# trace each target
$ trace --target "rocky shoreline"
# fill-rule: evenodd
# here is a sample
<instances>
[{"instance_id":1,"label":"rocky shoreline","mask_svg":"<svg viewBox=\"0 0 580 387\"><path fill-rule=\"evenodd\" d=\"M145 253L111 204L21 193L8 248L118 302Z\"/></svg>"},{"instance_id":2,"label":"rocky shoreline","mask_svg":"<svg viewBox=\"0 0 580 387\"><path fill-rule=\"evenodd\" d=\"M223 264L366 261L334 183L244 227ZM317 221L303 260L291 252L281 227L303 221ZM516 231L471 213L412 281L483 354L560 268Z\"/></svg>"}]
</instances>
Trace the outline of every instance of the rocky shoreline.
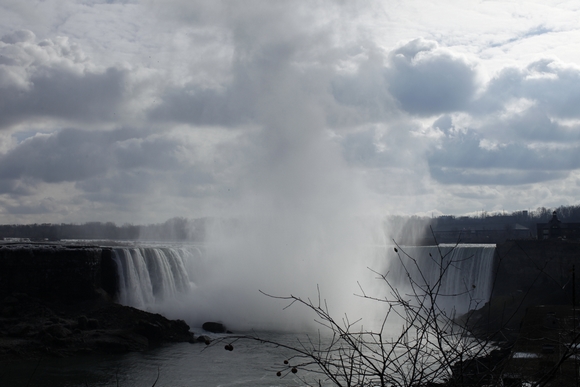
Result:
<instances>
[{"instance_id":1,"label":"rocky shoreline","mask_svg":"<svg viewBox=\"0 0 580 387\"><path fill-rule=\"evenodd\" d=\"M123 353L146 350L171 343L184 342L195 342L193 333L183 320L170 320L158 314L154 314L113 303L104 292L99 297L74 302L55 300L46 300L21 293L14 293L0 299L0 363L17 358L28 359L49 356L65 357L87 354L100 354Z\"/></svg>"}]
</instances>

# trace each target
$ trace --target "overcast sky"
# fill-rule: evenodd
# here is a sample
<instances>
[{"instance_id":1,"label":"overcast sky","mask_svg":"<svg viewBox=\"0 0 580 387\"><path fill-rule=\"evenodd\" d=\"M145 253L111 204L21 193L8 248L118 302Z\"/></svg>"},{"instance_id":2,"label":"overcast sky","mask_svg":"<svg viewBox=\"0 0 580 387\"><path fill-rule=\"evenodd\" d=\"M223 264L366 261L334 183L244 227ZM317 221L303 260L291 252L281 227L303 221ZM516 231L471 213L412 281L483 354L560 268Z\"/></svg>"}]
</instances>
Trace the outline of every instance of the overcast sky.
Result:
<instances>
[{"instance_id":1,"label":"overcast sky","mask_svg":"<svg viewBox=\"0 0 580 387\"><path fill-rule=\"evenodd\" d=\"M119 224L160 222L175 216L237 215L277 209L297 214L330 213L339 209L354 213L391 214L462 214L480 211L511 211L580 203L580 3L573 1L232 1L152 0L132 1L0 0L0 223L113 221Z\"/></svg>"}]
</instances>

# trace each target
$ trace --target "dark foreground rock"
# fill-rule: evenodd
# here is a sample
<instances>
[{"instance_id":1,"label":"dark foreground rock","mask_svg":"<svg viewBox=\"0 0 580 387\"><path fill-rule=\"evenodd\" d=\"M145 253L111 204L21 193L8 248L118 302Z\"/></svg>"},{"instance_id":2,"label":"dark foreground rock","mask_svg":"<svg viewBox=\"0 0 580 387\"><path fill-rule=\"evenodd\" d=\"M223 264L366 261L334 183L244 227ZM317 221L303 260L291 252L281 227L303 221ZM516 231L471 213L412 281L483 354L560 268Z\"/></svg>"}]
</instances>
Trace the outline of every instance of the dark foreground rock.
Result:
<instances>
[{"instance_id":1,"label":"dark foreground rock","mask_svg":"<svg viewBox=\"0 0 580 387\"><path fill-rule=\"evenodd\" d=\"M168 343L183 342L194 342L193 333L189 332L189 327L183 320L170 320L158 314L154 314L117 304L107 300L106 296L77 302L50 301L44 300L21 293L16 293L0 299L0 361L15 358L29 358L43 356L71 356L81 354L104 353L122 353L145 350Z\"/></svg>"},{"instance_id":2,"label":"dark foreground rock","mask_svg":"<svg viewBox=\"0 0 580 387\"><path fill-rule=\"evenodd\" d=\"M224 324L217 322L206 322L202 325L202 329L209 332L216 333L232 333L232 332L228 330Z\"/></svg>"},{"instance_id":3,"label":"dark foreground rock","mask_svg":"<svg viewBox=\"0 0 580 387\"><path fill-rule=\"evenodd\" d=\"M529 307L540 305L569 305L578 304L573 293L578 285L576 267L580 251L579 241L555 240L513 240L497 245L494 272L495 276L490 300L482 307L461 317L459 321L468 327L476 335L494 340L514 342L519 336L521 323Z\"/></svg>"}]
</instances>

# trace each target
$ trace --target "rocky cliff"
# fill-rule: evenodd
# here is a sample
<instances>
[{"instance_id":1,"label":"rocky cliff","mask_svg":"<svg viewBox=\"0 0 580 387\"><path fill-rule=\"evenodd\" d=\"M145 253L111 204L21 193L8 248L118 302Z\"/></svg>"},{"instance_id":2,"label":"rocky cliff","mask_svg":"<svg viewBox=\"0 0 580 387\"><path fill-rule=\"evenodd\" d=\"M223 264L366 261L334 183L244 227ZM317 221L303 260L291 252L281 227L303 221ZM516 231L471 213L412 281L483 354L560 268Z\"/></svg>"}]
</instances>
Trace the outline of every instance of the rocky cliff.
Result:
<instances>
[{"instance_id":1,"label":"rocky cliff","mask_svg":"<svg viewBox=\"0 0 580 387\"><path fill-rule=\"evenodd\" d=\"M69 246L57 244L9 244L0 246L0 295L7 295L15 292L28 294L30 296L39 296L45 299L76 300L81 300L97 296L97 290L104 289L112 298L116 292L117 277L116 266L111 257L111 249L92 246Z\"/></svg>"},{"instance_id":2,"label":"rocky cliff","mask_svg":"<svg viewBox=\"0 0 580 387\"><path fill-rule=\"evenodd\" d=\"M518 333L520 324L528 307L538 305L567 305L578 304L580 300L574 297L574 291L576 287L580 287L578 280L574 281L574 277L580 277L580 245L579 241L554 240L514 240L497 245L496 251L494 283L490 300L483 308L467 315L470 325L488 333L502 332L498 336L514 339Z\"/></svg>"},{"instance_id":3,"label":"rocky cliff","mask_svg":"<svg viewBox=\"0 0 580 387\"><path fill-rule=\"evenodd\" d=\"M186 323L180 320L169 320L158 314L152 314L113 302L117 287L117 272L111 249L91 246L67 246L52 244L13 244L0 246L0 362L5 362L14 357L36 357L49 355L64 356L88 353L119 353L131 351L140 351L169 342L193 342L194 337Z\"/></svg>"}]
</instances>

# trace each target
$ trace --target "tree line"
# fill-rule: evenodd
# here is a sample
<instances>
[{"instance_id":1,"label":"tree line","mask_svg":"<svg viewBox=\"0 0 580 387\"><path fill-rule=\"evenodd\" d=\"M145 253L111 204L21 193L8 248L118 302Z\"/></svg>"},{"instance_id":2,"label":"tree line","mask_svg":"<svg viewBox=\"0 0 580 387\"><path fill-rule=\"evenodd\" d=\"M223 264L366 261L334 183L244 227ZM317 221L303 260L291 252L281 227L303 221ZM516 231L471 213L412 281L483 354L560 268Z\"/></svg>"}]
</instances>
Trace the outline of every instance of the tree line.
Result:
<instances>
[{"instance_id":1,"label":"tree line","mask_svg":"<svg viewBox=\"0 0 580 387\"><path fill-rule=\"evenodd\" d=\"M467 216L444 215L435 217L419 216L390 216L385 221L385 226L391 233L388 238L403 244L418 240L431 238L433 234L445 230L453 230L458 231L469 229L493 229L502 231L505 238L510 239L516 226L523 226L529 230L528 237L536 237L536 224L541 223L546 223L550 221L555 210L559 220L565 223L580 223L580 205L563 205L556 208L540 207L534 210L521 210L510 212L489 212L483 211Z\"/></svg>"},{"instance_id":2,"label":"tree line","mask_svg":"<svg viewBox=\"0 0 580 387\"><path fill-rule=\"evenodd\" d=\"M31 240L50 240L77 239L100 240L140 240L163 241L195 241L200 242L205 239L206 230L212 218L187 219L183 217L174 217L162 223L143 225L135 225L127 223L119 226L112 222L89 222L82 224L59 224L45 223L0 225L0 238L27 238ZM385 221L386 229L395 230L390 239L404 242L405 238L427 236L431 235L431 231L443 227L452 228L460 230L467 227L472 227L476 223L484 227L491 225L503 225L507 231L516 224L526 227L535 235L536 223L547 223L552 218L552 214L555 210L561 222L580 223L580 205L562 206L555 208L540 207L535 210L520 210L509 213L505 212L499 212L491 213L483 211L475 215L467 216L446 215L435 217L403 216L390 216ZM230 219L228 224L235 225L235 221Z\"/></svg>"},{"instance_id":3,"label":"tree line","mask_svg":"<svg viewBox=\"0 0 580 387\"><path fill-rule=\"evenodd\" d=\"M0 225L0 238L7 239L13 238L17 239L42 240L54 241L67 239L96 240L140 240L163 241L202 241L205 235L205 218L189 220L182 217L174 217L162 223L145 225L124 224L119 226L112 222L89 222L82 224L53 224L49 223L37 224L22 224Z\"/></svg>"}]
</instances>

